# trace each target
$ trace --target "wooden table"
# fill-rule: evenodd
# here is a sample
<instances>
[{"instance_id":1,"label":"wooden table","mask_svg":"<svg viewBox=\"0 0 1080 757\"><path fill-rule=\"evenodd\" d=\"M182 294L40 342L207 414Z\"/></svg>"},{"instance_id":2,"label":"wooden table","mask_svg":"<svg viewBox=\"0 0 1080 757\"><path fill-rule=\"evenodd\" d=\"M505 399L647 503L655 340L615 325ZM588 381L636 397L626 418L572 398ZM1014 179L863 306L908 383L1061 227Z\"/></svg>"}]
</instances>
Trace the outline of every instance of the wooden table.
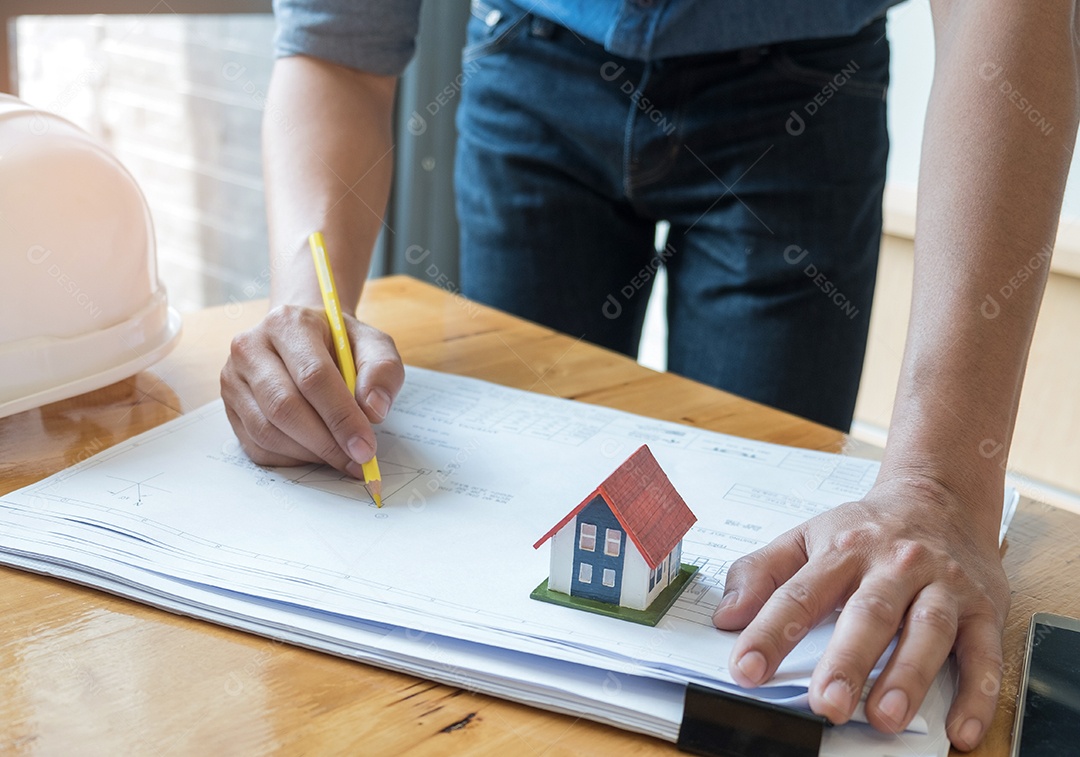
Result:
<instances>
[{"instance_id":1,"label":"wooden table","mask_svg":"<svg viewBox=\"0 0 1080 757\"><path fill-rule=\"evenodd\" d=\"M168 613L57 580L0 567L0 754L223 754L280 753L552 755L592 754L675 754L675 746L583 720L555 714L313 652ZM400 276L369 283L360 316L393 335L407 363L762 440L830 451L851 449L842 434L672 375L655 373L625 358ZM22 487L217 397L219 372L233 334L256 323L267 305L255 301L188 314L178 349L153 369L99 391L0 420L0 494ZM1080 517L1043 505L1024 501L1009 534L1005 562L1014 592L1006 635L1006 669L997 718L979 756L1007 753L1023 640L1030 614L1037 609L1080 615Z\"/></svg>"}]
</instances>

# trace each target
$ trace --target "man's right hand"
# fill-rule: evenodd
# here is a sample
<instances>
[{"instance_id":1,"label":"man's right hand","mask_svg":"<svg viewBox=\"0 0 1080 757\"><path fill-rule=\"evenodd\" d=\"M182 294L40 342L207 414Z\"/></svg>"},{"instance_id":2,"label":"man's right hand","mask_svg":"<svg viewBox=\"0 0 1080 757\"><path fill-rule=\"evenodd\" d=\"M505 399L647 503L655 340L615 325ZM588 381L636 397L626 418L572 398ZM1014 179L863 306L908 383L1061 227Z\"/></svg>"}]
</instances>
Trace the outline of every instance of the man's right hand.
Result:
<instances>
[{"instance_id":1,"label":"man's right hand","mask_svg":"<svg viewBox=\"0 0 1080 757\"><path fill-rule=\"evenodd\" d=\"M358 370L356 395L351 397L335 360L329 326L323 310L287 305L274 308L258 325L234 338L227 363L221 373L221 392L229 419L244 451L257 464L278 467L322 462L362 480L361 464L373 458L376 444L372 425L383 421L404 381L404 365L390 336L348 315L344 315Z\"/></svg>"},{"instance_id":2,"label":"man's right hand","mask_svg":"<svg viewBox=\"0 0 1080 757\"><path fill-rule=\"evenodd\" d=\"M325 236L343 310L353 312L359 302L388 195L393 165L392 118L396 78L366 73L307 56L297 55L277 59L266 99L263 126L263 144L270 260L272 310L258 326L234 338L229 359L221 374L221 390L228 417L244 451L258 465L325 463L359 479L363 477L361 466L376 453L372 424L382 422L402 385L405 371L391 337L346 315L345 320L358 371L356 395L351 397L337 364L307 237L319 229Z\"/></svg>"}]
</instances>

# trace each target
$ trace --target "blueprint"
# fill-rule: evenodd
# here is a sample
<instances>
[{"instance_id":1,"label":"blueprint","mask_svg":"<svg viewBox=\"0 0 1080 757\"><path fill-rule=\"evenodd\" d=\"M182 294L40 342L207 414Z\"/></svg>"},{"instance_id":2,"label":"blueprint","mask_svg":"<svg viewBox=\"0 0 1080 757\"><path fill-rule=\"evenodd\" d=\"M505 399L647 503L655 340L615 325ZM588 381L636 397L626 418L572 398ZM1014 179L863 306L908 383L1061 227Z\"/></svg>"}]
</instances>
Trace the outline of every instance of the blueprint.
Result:
<instances>
[{"instance_id":1,"label":"blueprint","mask_svg":"<svg viewBox=\"0 0 1080 757\"><path fill-rule=\"evenodd\" d=\"M716 630L710 621L731 562L813 516L867 492L875 479L877 462L761 443L411 367L391 415L376 431L385 507L375 508L362 484L325 466L267 469L253 464L242 452L217 401L0 500L0 561L68 578L190 614L444 680L448 670L464 670L501 696L552 690L545 707L582 711L575 675L601 671L654 706L632 705L629 693L618 701L637 715L612 715L596 695L590 716L673 740L681 708L681 687L689 681L734 688L726 663L736 635ZM699 520L684 540L683 561L699 565L699 573L655 629L531 600L528 594L548 575L549 552L531 546L639 446L646 443ZM784 663L769 686L751 694L803 706L809 676L831 633L831 622L811 631ZM947 688L944 677L905 738L927 754L940 752ZM545 660L568 665L577 673L544 678ZM423 651L432 640L449 662L427 659Z\"/></svg>"}]
</instances>

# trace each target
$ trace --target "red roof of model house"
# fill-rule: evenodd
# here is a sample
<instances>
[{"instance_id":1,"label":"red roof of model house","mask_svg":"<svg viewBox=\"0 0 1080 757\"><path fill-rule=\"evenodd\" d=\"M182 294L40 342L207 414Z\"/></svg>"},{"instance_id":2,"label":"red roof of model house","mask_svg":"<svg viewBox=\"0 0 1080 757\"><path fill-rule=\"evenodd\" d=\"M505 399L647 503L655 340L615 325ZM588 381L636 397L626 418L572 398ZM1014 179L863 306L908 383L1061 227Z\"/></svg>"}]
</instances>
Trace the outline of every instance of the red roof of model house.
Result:
<instances>
[{"instance_id":1,"label":"red roof of model house","mask_svg":"<svg viewBox=\"0 0 1080 757\"><path fill-rule=\"evenodd\" d=\"M598 494L602 496L617 519L651 568L655 569L674 548L697 519L675 489L647 446L643 445L578 505L538 541L533 546L538 548L568 523Z\"/></svg>"}]
</instances>

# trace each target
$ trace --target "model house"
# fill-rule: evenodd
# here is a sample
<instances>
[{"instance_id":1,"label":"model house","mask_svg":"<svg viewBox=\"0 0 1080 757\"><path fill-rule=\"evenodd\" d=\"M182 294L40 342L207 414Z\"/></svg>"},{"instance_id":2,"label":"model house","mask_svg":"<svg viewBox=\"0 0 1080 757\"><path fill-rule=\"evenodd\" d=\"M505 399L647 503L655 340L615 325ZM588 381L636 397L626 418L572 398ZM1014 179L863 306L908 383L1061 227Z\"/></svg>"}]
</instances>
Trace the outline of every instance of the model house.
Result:
<instances>
[{"instance_id":1,"label":"model house","mask_svg":"<svg viewBox=\"0 0 1080 757\"><path fill-rule=\"evenodd\" d=\"M659 612L665 611L695 569L681 566L681 539L697 520L646 446L642 446L535 544L535 549L551 540L550 576L540 590L640 611L647 611L668 587L679 586L664 597L670 600ZM548 596L537 596L533 597L563 604L573 604Z\"/></svg>"}]
</instances>

